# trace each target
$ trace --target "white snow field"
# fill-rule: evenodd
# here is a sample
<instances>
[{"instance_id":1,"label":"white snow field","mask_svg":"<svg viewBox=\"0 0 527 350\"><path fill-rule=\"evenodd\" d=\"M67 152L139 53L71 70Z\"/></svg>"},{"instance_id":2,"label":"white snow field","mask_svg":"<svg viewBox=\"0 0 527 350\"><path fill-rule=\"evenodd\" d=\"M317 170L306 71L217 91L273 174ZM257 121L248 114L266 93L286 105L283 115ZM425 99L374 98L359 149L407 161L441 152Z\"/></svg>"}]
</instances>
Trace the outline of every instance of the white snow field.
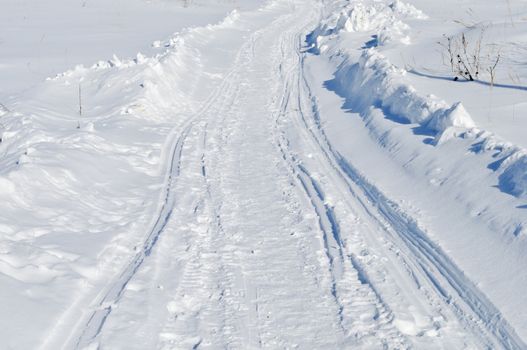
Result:
<instances>
[{"instance_id":1,"label":"white snow field","mask_svg":"<svg viewBox=\"0 0 527 350\"><path fill-rule=\"evenodd\" d=\"M526 99L527 3L522 0L447 0L440 2L421 0L204 0L26 1L1 0L0 30L0 349L527 349L527 108ZM460 40L465 36L468 60L480 56L473 82L451 71L445 39Z\"/></svg>"}]
</instances>

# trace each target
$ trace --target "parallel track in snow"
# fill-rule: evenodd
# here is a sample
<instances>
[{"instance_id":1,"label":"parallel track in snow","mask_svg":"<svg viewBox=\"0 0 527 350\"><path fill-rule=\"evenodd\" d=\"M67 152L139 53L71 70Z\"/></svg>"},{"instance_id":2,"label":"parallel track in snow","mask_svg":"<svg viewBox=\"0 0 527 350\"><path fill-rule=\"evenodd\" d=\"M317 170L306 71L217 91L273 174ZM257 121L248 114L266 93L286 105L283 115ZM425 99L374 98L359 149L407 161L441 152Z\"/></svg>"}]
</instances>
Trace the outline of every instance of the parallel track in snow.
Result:
<instances>
[{"instance_id":1,"label":"parallel track in snow","mask_svg":"<svg viewBox=\"0 0 527 350\"><path fill-rule=\"evenodd\" d=\"M339 307L340 325L349 338L368 336L375 339L379 346L391 348L407 348L411 345L406 338L391 323L393 319L393 314L373 285L367 281L356 261L348 256L344 244L339 221L331 204L327 202L323 187L310 173L293 148L286 132L281 131L281 119L304 118L303 114L302 97L298 88L301 75L301 66L297 60L301 57L302 36L297 35L282 44L286 47L282 51L289 61L290 69L285 69L281 65L280 74L284 82L282 101L276 119L276 142L284 160L293 175L298 181L298 185L307 199L308 204L317 215L326 253L330 263L330 270L332 277L332 294ZM304 123L295 123L296 130L305 141L314 136L310 126ZM373 308L376 316L372 320L357 318L360 314L368 314L368 308ZM312 144L317 148L321 147L320 143ZM320 155L325 151L319 148ZM322 168L327 169L326 164Z\"/></svg>"},{"instance_id":2,"label":"parallel track in snow","mask_svg":"<svg viewBox=\"0 0 527 350\"><path fill-rule=\"evenodd\" d=\"M122 269L121 273L112 280L107 285L91 303L89 309L93 310L87 316L79 321L75 329L71 332L70 337L64 348L82 349L91 344L97 339L107 319L120 300L128 284L134 277L144 262L152 253L170 218L177 201L173 188L181 170L180 166L183 147L189 134L203 115L221 99L222 94L235 72L234 68L226 76L221 83L208 98L199 111L190 116L182 126L171 130L166 142L169 146L165 163L168 164L165 177L159 199L159 208L152 225L142 244L138 247L137 252L126 266Z\"/></svg>"},{"instance_id":3,"label":"parallel track in snow","mask_svg":"<svg viewBox=\"0 0 527 350\"><path fill-rule=\"evenodd\" d=\"M291 13L275 14L274 20L262 29L251 32L239 49L229 72L203 105L167 138L166 173L159 199L159 208L141 244L118 275L84 305L88 311L74 326L64 348L82 349L98 343L112 313L125 297L128 285L155 254L171 255L158 245L179 204L176 187L183 177L193 188L196 208L186 208L205 229L202 233L191 232L186 265L179 283L173 292L173 301L180 309L190 296L192 312L177 310L154 330L165 333L167 346L181 345L242 348L311 346L409 348L426 335L434 345L457 346L469 344L476 347L520 349L526 346L496 308L412 218L391 201L333 148L319 121L317 104L304 74L304 55L301 51L303 34L316 20L315 2L277 1L291 6ZM408 325L411 307L431 321L423 325ZM182 165L192 166L185 179ZM295 5L300 8L299 17L292 11ZM414 335L412 326L421 327Z\"/></svg>"},{"instance_id":4,"label":"parallel track in snow","mask_svg":"<svg viewBox=\"0 0 527 350\"><path fill-rule=\"evenodd\" d=\"M418 276L420 281L435 292L434 298L442 301L456 316L465 329L473 333L476 341L480 341L483 346L491 348L516 349L523 349L527 347L493 304L464 274L456 265L427 235L412 218L391 201L332 147L319 122L318 109L315 98L310 91L308 83L303 75L304 55L298 51L298 70L292 80L296 81L297 87L289 98L293 100L294 109L286 104L281 112L282 115L293 115L300 121L296 124L299 129L305 129L301 133L305 139L309 138L317 150L318 170L323 169L333 175L326 174L338 190L331 189L332 196L339 196L343 203L355 203L349 207L349 211L357 211L357 205L362 208L361 212L367 215L367 219L385 233L384 237L392 245L406 252L406 261L401 261L414 279ZM324 186L317 185L316 180L311 177L305 166L296 165L298 175L304 187L315 187L315 194L307 193L314 202L324 201ZM324 203L325 213L319 214L331 223L330 231L333 235L339 251L346 250L340 237L341 233L333 209ZM369 278L370 268L359 263L355 255L351 252L346 258L352 260L356 269L360 271L364 282L376 291L378 298L382 301L382 292L378 292L376 287L379 283ZM416 279L416 288L422 287ZM298 158L292 163L302 163Z\"/></svg>"},{"instance_id":5,"label":"parallel track in snow","mask_svg":"<svg viewBox=\"0 0 527 350\"><path fill-rule=\"evenodd\" d=\"M207 99L199 110L187 119L183 126L173 129L167 138L169 149L165 162L168 166L159 199L160 207L153 224L137 252L117 277L110 282L107 286L91 304L90 309L92 310L86 318L80 320L76 328L71 332L70 339L64 347L68 349L71 345L76 349L83 349L97 340L108 318L121 299L129 283L134 277L145 261L152 253L168 222L177 203L176 194L173 189L181 171L181 159L184 145L190 133L196 128L201 129L197 132L203 132L207 128L198 124L213 110L215 106L223 102L225 93L235 86L240 63L251 49L255 39L259 35L259 31L255 31L244 43L237 54L230 70L219 85ZM206 173L202 174L206 179Z\"/></svg>"},{"instance_id":6,"label":"parallel track in snow","mask_svg":"<svg viewBox=\"0 0 527 350\"><path fill-rule=\"evenodd\" d=\"M74 348L78 349L82 349L89 345L96 339L110 314L122 296L128 283L131 281L145 260L150 256L172 213L176 199L172 190L173 185L180 173L180 163L183 145L188 134L192 127L192 123L189 123L179 135L170 152L170 158L167 176L162 193L163 194L161 210L157 216L155 223L140 248L131 261L119 275L109 286L103 296L97 303L93 311L84 325L80 335L77 339Z\"/></svg>"}]
</instances>

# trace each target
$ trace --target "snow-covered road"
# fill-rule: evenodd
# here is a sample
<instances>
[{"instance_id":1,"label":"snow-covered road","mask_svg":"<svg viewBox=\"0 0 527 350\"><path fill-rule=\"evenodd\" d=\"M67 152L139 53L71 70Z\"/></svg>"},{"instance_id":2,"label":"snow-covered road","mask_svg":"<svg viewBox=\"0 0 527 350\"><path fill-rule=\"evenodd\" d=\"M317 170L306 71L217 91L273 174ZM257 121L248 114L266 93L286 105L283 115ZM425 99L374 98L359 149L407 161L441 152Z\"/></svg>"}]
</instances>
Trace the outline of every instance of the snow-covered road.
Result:
<instances>
[{"instance_id":1,"label":"snow-covered road","mask_svg":"<svg viewBox=\"0 0 527 350\"><path fill-rule=\"evenodd\" d=\"M151 101L167 101L159 113L173 113L177 120L164 123L160 151L161 174L148 181L159 181L152 205L145 205L134 234L133 247L118 250L111 267L103 266L95 277L88 277L49 314L49 329L34 337L40 349L292 349L406 349L521 349L527 346L494 302L432 237L416 218L369 179L345 152L349 146L325 111L342 101L330 88L321 93L324 82L312 76L316 68L321 77L332 70L313 54L306 38L337 5L328 3L302 0L275 0L258 10L231 14L223 23L188 35L187 40L194 72L183 89L162 88L180 77L186 60L151 68L166 79L151 90ZM177 109L169 102L182 100L183 92L189 93ZM101 251L111 250L116 243L110 240ZM156 111L147 106L138 114ZM343 109L335 117L347 115Z\"/></svg>"},{"instance_id":2,"label":"snow-covered road","mask_svg":"<svg viewBox=\"0 0 527 350\"><path fill-rule=\"evenodd\" d=\"M263 23L260 28L250 28L228 73L204 105L175 136L166 160L169 164L162 207L143 245L132 260L95 303L98 307L78 324L70 344L78 349L97 342L108 348L180 347L185 348L346 348L351 346L402 348L414 345L424 348L520 348L523 344L496 309L446 256L403 214L392 208L389 201L356 173L352 167L334 151L317 122L316 105L303 76L303 35L317 22L320 8L317 3L282 1L246 20ZM161 292L167 302L160 302L154 291L126 292L135 281L135 273ZM123 320L133 320L135 327L123 329ZM160 270L161 261L176 268Z\"/></svg>"}]
</instances>

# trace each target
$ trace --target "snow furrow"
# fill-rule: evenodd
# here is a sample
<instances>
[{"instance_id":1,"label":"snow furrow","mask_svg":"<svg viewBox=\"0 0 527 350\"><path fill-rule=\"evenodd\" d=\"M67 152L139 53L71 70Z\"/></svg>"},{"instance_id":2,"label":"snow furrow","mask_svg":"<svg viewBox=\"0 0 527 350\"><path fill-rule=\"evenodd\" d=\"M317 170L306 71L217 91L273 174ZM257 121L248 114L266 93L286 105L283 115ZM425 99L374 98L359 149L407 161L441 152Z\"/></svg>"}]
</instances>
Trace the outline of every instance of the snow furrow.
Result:
<instances>
[{"instance_id":1,"label":"snow furrow","mask_svg":"<svg viewBox=\"0 0 527 350\"><path fill-rule=\"evenodd\" d=\"M80 336L76 341L75 348L84 348L96 339L112 309L121 297L127 285L141 266L145 259L150 255L169 219L173 209L175 199L172 190L173 183L179 175L180 168L179 165L183 144L191 126L189 124L177 139L173 149L170 153L172 156L170 162L169 174L165 186L163 202L162 208L152 229L146 239L142 247L129 264L112 284L96 307L96 310L92 313L84 327Z\"/></svg>"},{"instance_id":2,"label":"snow furrow","mask_svg":"<svg viewBox=\"0 0 527 350\"><path fill-rule=\"evenodd\" d=\"M291 142L283 132L278 131L277 142L284 159L297 178L319 220L319 224L322 232L325 249L329 260L332 277L332 294L340 309L340 322L352 344L376 344L393 348L408 347L408 343L400 333L390 324L393 318L389 309L383 302L371 283L364 277L363 273L352 258L346 255L341 236L341 231L331 203L327 202L323 190L317 181L294 155ZM282 54L291 68L287 71L282 64L280 72L286 82L283 92L283 99L277 122L283 119L288 119L292 115L297 116L303 114L302 108L303 98L300 94L301 71L298 59L301 55L301 43L300 36L296 36L290 39L288 48L282 50ZM300 137L304 140L309 140L311 136L309 131L310 127L303 123L296 123L295 132L301 132L305 135ZM317 143L313 149L319 152Z\"/></svg>"},{"instance_id":3,"label":"snow furrow","mask_svg":"<svg viewBox=\"0 0 527 350\"><path fill-rule=\"evenodd\" d=\"M143 263L151 254L170 218L177 199L173 190L174 185L181 171L180 164L185 141L197 121L216 103L233 72L230 72L219 86L208 99L201 109L194 115L188 118L181 133L174 129L167 139L167 144L172 144L169 148L166 175L160 197L160 208L153 225L140 249L123 270L108 286L98 301L91 308L95 310L90 314L79 332L79 335L75 341L74 348L81 349L96 341L108 317L122 296L128 284L133 278ZM73 331L70 335L75 335L77 331Z\"/></svg>"}]
</instances>

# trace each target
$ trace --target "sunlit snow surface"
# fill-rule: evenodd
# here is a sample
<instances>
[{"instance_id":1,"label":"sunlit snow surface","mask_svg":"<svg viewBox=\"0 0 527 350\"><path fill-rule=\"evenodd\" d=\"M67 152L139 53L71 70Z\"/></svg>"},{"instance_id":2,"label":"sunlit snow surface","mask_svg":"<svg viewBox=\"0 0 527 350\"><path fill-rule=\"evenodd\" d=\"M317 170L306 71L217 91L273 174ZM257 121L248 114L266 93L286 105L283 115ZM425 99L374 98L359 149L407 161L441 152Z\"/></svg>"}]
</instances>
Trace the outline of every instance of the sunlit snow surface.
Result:
<instances>
[{"instance_id":1,"label":"sunlit snow surface","mask_svg":"<svg viewBox=\"0 0 527 350\"><path fill-rule=\"evenodd\" d=\"M225 1L216 0L164 1L24 1L4 0L0 20L0 349L218 349L222 348L523 349L527 340L527 278L523 270L527 263L527 168L525 106L527 72L524 67L526 2L517 0L499 2L399 0L318 1L314 0ZM462 33L471 40L485 27L482 55L501 54L493 85L484 69L477 82L454 81L439 40Z\"/></svg>"}]
</instances>

